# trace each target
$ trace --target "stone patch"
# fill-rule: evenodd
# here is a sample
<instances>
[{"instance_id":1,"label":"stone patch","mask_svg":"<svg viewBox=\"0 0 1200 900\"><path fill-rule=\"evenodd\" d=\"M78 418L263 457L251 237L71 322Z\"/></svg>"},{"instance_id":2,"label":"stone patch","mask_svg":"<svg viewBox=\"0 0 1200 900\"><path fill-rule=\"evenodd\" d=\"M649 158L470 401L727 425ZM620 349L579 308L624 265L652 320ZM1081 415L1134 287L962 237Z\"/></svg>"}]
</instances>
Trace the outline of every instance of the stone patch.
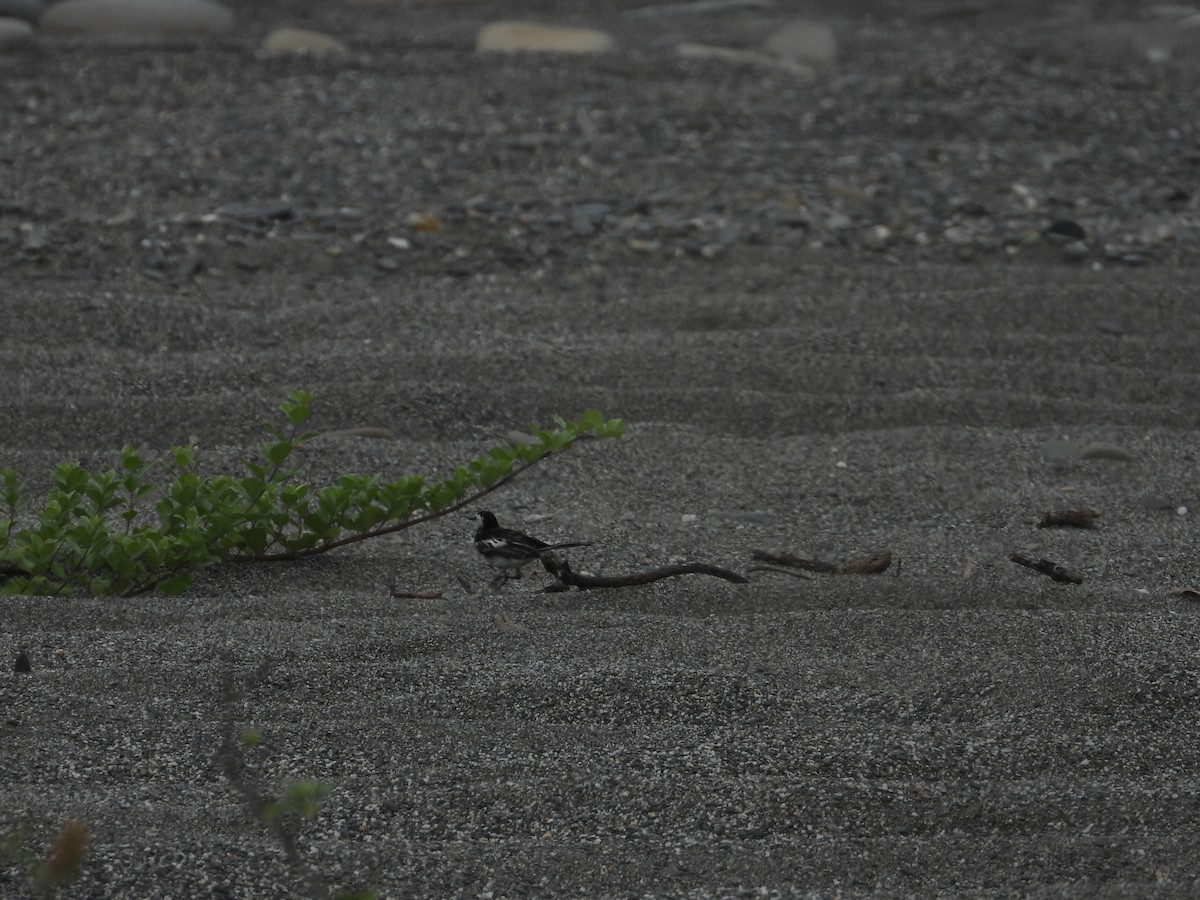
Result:
<instances>
[{"instance_id":1,"label":"stone patch","mask_svg":"<svg viewBox=\"0 0 1200 900\"><path fill-rule=\"evenodd\" d=\"M605 52L613 47L613 39L609 34L595 29L559 27L530 22L508 21L499 21L484 26L477 35L476 50L480 52L550 52L584 54Z\"/></svg>"},{"instance_id":2,"label":"stone patch","mask_svg":"<svg viewBox=\"0 0 1200 900\"><path fill-rule=\"evenodd\" d=\"M232 28L234 19L232 12L216 0L65 0L49 7L40 19L40 29L46 33L145 37L211 35L227 32Z\"/></svg>"},{"instance_id":3,"label":"stone patch","mask_svg":"<svg viewBox=\"0 0 1200 900\"><path fill-rule=\"evenodd\" d=\"M314 31L290 27L282 27L272 31L265 37L261 49L267 54L278 54L304 52L314 53L335 52L343 52L347 49L344 43L333 37Z\"/></svg>"}]
</instances>

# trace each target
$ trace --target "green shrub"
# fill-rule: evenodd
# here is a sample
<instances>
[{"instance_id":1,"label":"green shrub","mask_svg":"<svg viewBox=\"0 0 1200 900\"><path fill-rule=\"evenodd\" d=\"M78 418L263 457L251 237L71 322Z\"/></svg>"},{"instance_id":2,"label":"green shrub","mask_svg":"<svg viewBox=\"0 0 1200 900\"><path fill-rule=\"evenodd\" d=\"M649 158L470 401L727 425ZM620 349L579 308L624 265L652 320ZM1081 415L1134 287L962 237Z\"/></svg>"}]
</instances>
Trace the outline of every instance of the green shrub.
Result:
<instances>
[{"instance_id":1,"label":"green shrub","mask_svg":"<svg viewBox=\"0 0 1200 900\"><path fill-rule=\"evenodd\" d=\"M0 593L63 596L130 596L153 590L171 594L186 591L197 568L230 559L285 560L323 553L347 544L408 528L464 507L552 453L566 451L581 437L610 438L623 434L623 422L589 409L576 423L558 419L553 429L532 428L529 442L494 448L440 480L413 473L388 482L375 475L345 475L320 488L304 481L289 463L296 448L317 433L301 431L311 416L313 394L297 390L280 406L288 422L283 429L271 423L264 424L270 439L257 445L257 458L245 461L242 476L203 476L196 447L174 447L163 459L148 459L128 445L119 452L119 467L91 473L73 461L60 464L52 471L52 487L37 510L24 497L18 472L0 471ZM162 467L168 470L167 478L154 478Z\"/></svg>"}]
</instances>

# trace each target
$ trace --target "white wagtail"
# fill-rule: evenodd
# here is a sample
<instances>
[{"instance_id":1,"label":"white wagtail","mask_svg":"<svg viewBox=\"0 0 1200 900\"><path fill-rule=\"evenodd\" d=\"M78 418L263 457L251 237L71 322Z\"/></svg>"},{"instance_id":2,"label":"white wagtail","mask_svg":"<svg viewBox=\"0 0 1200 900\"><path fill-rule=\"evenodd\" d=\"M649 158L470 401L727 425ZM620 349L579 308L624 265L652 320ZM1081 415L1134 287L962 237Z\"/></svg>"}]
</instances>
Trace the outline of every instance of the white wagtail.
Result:
<instances>
[{"instance_id":1,"label":"white wagtail","mask_svg":"<svg viewBox=\"0 0 1200 900\"><path fill-rule=\"evenodd\" d=\"M497 584L514 577L520 577L522 568L530 563L541 560L543 554L551 551L588 545L578 541L550 544L516 530L499 526L496 516L491 511L479 511L481 523L474 536L475 547L489 565L498 570Z\"/></svg>"}]
</instances>

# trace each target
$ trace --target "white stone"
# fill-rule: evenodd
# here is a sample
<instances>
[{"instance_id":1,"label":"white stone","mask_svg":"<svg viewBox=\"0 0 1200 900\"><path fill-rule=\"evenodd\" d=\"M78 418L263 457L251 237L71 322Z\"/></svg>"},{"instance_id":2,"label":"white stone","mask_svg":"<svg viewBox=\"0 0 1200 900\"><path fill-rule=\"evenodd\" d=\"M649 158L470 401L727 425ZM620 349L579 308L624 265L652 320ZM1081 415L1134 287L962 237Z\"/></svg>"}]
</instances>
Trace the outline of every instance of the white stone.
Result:
<instances>
[{"instance_id":1,"label":"white stone","mask_svg":"<svg viewBox=\"0 0 1200 900\"><path fill-rule=\"evenodd\" d=\"M265 38L262 45L262 50L269 54L305 52L316 53L346 51L346 46L340 40L318 32L297 28L283 27L271 31Z\"/></svg>"},{"instance_id":2,"label":"white stone","mask_svg":"<svg viewBox=\"0 0 1200 900\"><path fill-rule=\"evenodd\" d=\"M613 39L609 34L594 29L557 27L532 22L498 21L484 26L477 35L476 50L482 52L517 52L522 51L584 54L605 52L613 47Z\"/></svg>"},{"instance_id":3,"label":"white stone","mask_svg":"<svg viewBox=\"0 0 1200 900\"><path fill-rule=\"evenodd\" d=\"M234 19L232 12L216 0L64 0L49 7L41 17L40 28L46 33L146 37L212 35L227 32L232 28Z\"/></svg>"},{"instance_id":4,"label":"white stone","mask_svg":"<svg viewBox=\"0 0 1200 900\"><path fill-rule=\"evenodd\" d=\"M777 57L819 67L832 65L835 60L837 52L837 41L832 29L824 23L799 19L785 24L769 36L764 44L765 51Z\"/></svg>"},{"instance_id":5,"label":"white stone","mask_svg":"<svg viewBox=\"0 0 1200 900\"><path fill-rule=\"evenodd\" d=\"M4 17L0 19L0 48L12 47L30 43L33 38L33 29L29 23L20 19Z\"/></svg>"}]
</instances>

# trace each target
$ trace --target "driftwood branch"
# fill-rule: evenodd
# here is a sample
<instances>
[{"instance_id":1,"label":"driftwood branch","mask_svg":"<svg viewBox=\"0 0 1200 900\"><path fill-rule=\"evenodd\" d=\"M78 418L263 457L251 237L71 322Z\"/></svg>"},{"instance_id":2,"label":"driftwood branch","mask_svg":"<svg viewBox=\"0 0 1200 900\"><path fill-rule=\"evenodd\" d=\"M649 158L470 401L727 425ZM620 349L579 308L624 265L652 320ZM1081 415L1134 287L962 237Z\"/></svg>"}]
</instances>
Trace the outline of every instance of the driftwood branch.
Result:
<instances>
[{"instance_id":1,"label":"driftwood branch","mask_svg":"<svg viewBox=\"0 0 1200 900\"><path fill-rule=\"evenodd\" d=\"M833 575L873 574L882 573L890 567L893 557L890 550L884 549L865 556L856 558L840 563L832 563L820 560L805 559L783 551L769 551L757 550L752 552L753 559L774 565Z\"/></svg>"},{"instance_id":2,"label":"driftwood branch","mask_svg":"<svg viewBox=\"0 0 1200 900\"><path fill-rule=\"evenodd\" d=\"M681 575L698 574L720 578L738 584L750 583L746 577L733 571L710 565L697 563L666 566L620 576L592 576L574 572L567 561L557 559L548 553L541 557L544 568L558 579L557 583L546 588L550 592L566 590L572 587L580 589L611 588L638 585Z\"/></svg>"},{"instance_id":3,"label":"driftwood branch","mask_svg":"<svg viewBox=\"0 0 1200 900\"><path fill-rule=\"evenodd\" d=\"M1062 565L1046 559L1035 559L1015 551L1010 554L1010 560L1020 565L1027 567L1043 574L1055 581L1064 583L1083 584L1083 578L1081 574Z\"/></svg>"}]
</instances>

